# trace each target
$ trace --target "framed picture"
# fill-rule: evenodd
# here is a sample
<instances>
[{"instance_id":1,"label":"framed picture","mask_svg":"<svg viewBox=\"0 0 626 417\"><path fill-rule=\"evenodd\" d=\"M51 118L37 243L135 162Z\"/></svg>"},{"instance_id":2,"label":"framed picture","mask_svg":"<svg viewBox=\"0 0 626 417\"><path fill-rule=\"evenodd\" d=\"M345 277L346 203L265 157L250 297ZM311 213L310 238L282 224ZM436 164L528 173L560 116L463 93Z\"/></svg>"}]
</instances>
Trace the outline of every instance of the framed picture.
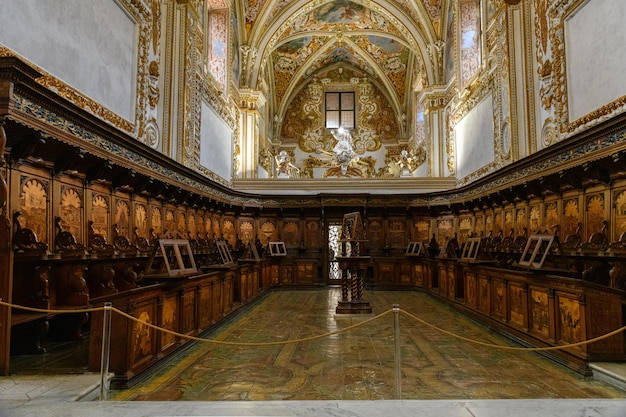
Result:
<instances>
[{"instance_id":1,"label":"framed picture","mask_svg":"<svg viewBox=\"0 0 626 417\"><path fill-rule=\"evenodd\" d=\"M524 250L518 264L521 266L526 266L538 269L542 267L554 241L554 235L531 235L528 239Z\"/></svg>"},{"instance_id":2,"label":"framed picture","mask_svg":"<svg viewBox=\"0 0 626 417\"><path fill-rule=\"evenodd\" d=\"M269 242L270 256L284 256L287 254L286 249L284 242Z\"/></svg>"},{"instance_id":3,"label":"framed picture","mask_svg":"<svg viewBox=\"0 0 626 417\"><path fill-rule=\"evenodd\" d=\"M461 261L471 262L476 260L480 248L481 238L468 238L463 249L461 257Z\"/></svg>"},{"instance_id":4,"label":"framed picture","mask_svg":"<svg viewBox=\"0 0 626 417\"><path fill-rule=\"evenodd\" d=\"M198 271L189 242L190 241L182 239L159 239L159 245L164 262L167 269L168 276L173 277L189 275L199 272Z\"/></svg>"},{"instance_id":5,"label":"framed picture","mask_svg":"<svg viewBox=\"0 0 626 417\"><path fill-rule=\"evenodd\" d=\"M223 265L234 265L234 261L227 242L225 241L217 241L216 244Z\"/></svg>"},{"instance_id":6,"label":"framed picture","mask_svg":"<svg viewBox=\"0 0 626 417\"><path fill-rule=\"evenodd\" d=\"M405 252L405 255L410 256L419 256L424 254L424 246L422 242L409 242Z\"/></svg>"}]
</instances>

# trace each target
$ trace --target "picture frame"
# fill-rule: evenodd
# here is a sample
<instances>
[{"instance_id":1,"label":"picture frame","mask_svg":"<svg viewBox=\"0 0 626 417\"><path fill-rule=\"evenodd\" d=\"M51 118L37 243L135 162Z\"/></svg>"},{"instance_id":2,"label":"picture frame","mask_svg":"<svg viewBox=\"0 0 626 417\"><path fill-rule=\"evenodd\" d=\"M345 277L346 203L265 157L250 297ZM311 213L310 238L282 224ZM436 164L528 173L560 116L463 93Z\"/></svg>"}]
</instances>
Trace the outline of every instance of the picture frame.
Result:
<instances>
[{"instance_id":1,"label":"picture frame","mask_svg":"<svg viewBox=\"0 0 626 417\"><path fill-rule=\"evenodd\" d=\"M216 244L218 251L219 254L222 261L222 265L229 266L234 265L234 261L227 242L225 241L217 241Z\"/></svg>"},{"instance_id":2,"label":"picture frame","mask_svg":"<svg viewBox=\"0 0 626 417\"><path fill-rule=\"evenodd\" d=\"M189 241L184 239L159 239L159 245L160 251L169 277L176 277L190 275L198 273L198 269L196 265Z\"/></svg>"},{"instance_id":3,"label":"picture frame","mask_svg":"<svg viewBox=\"0 0 626 417\"><path fill-rule=\"evenodd\" d=\"M553 244L555 238L554 235L531 235L528 239L526 245L519 261L518 260L518 265L538 269L542 268L544 262Z\"/></svg>"},{"instance_id":4,"label":"picture frame","mask_svg":"<svg viewBox=\"0 0 626 417\"><path fill-rule=\"evenodd\" d=\"M476 261L479 251L481 240L481 238L477 237L475 238L468 238L464 245L462 254L460 260L466 262L472 262Z\"/></svg>"},{"instance_id":5,"label":"picture frame","mask_svg":"<svg viewBox=\"0 0 626 417\"><path fill-rule=\"evenodd\" d=\"M270 252L270 256L286 256L287 253L286 248L284 242L270 242L268 243Z\"/></svg>"},{"instance_id":6,"label":"picture frame","mask_svg":"<svg viewBox=\"0 0 626 417\"><path fill-rule=\"evenodd\" d=\"M424 251L424 244L421 242L413 241L408 243L405 253L405 255L410 256L418 256L423 255Z\"/></svg>"}]
</instances>

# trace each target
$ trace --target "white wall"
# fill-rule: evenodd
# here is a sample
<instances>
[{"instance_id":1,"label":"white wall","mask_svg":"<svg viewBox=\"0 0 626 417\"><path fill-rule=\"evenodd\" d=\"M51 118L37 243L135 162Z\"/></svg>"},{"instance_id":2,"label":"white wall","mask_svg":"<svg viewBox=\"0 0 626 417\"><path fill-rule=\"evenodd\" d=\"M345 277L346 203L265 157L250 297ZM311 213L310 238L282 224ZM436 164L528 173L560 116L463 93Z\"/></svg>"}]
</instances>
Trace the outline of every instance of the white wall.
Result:
<instances>
[{"instance_id":1,"label":"white wall","mask_svg":"<svg viewBox=\"0 0 626 417\"><path fill-rule=\"evenodd\" d=\"M232 161L233 149L233 134L227 124L223 122L207 103L202 102L200 153L200 165L226 180L231 182L233 167Z\"/></svg>"},{"instance_id":2,"label":"white wall","mask_svg":"<svg viewBox=\"0 0 626 417\"><path fill-rule=\"evenodd\" d=\"M4 0L0 13L0 43L7 47L110 110L130 121L134 121L137 42L136 24L115 0Z\"/></svg>"},{"instance_id":3,"label":"white wall","mask_svg":"<svg viewBox=\"0 0 626 417\"><path fill-rule=\"evenodd\" d=\"M457 168L457 178L461 179L494 161L495 156L494 149L494 134L492 97L489 95L463 118L455 127L456 158Z\"/></svg>"},{"instance_id":4,"label":"white wall","mask_svg":"<svg viewBox=\"0 0 626 417\"><path fill-rule=\"evenodd\" d=\"M580 9L565 21L565 34L566 58L569 110L569 120L573 121L626 94L626 77L624 76L626 59L626 3L622 0L590 0Z\"/></svg>"}]
</instances>

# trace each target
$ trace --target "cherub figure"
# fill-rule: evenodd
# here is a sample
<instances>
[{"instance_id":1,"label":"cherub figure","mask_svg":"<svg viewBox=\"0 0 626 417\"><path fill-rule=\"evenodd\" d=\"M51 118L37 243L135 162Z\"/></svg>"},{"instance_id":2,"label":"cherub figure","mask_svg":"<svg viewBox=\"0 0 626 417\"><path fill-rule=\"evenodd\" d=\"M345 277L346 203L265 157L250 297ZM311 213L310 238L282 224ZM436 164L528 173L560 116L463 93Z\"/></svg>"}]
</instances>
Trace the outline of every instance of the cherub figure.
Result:
<instances>
[{"instance_id":1,"label":"cherub figure","mask_svg":"<svg viewBox=\"0 0 626 417\"><path fill-rule=\"evenodd\" d=\"M277 178L287 178L291 177L293 173L292 171L300 171L295 165L291 163L291 159L287 151L283 150L275 157L277 165Z\"/></svg>"}]
</instances>

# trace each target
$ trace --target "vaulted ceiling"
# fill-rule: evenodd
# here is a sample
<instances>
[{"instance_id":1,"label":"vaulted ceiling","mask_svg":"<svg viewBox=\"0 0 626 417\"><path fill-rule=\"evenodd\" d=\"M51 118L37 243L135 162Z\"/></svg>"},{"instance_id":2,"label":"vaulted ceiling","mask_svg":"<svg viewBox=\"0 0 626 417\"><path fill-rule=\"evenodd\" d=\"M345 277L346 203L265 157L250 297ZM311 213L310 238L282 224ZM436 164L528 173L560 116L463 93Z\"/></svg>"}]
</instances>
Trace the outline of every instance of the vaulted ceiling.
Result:
<instances>
[{"instance_id":1,"label":"vaulted ceiling","mask_svg":"<svg viewBox=\"0 0 626 417\"><path fill-rule=\"evenodd\" d=\"M442 57L445 10L448 0L248 0L244 3L245 27L244 42L256 56L244 62L241 85L268 91L273 115L281 119L296 95L313 79L331 81L333 77L349 74L348 80L365 78L385 96L398 119L409 117L414 91L430 85L442 84Z\"/></svg>"}]
</instances>

